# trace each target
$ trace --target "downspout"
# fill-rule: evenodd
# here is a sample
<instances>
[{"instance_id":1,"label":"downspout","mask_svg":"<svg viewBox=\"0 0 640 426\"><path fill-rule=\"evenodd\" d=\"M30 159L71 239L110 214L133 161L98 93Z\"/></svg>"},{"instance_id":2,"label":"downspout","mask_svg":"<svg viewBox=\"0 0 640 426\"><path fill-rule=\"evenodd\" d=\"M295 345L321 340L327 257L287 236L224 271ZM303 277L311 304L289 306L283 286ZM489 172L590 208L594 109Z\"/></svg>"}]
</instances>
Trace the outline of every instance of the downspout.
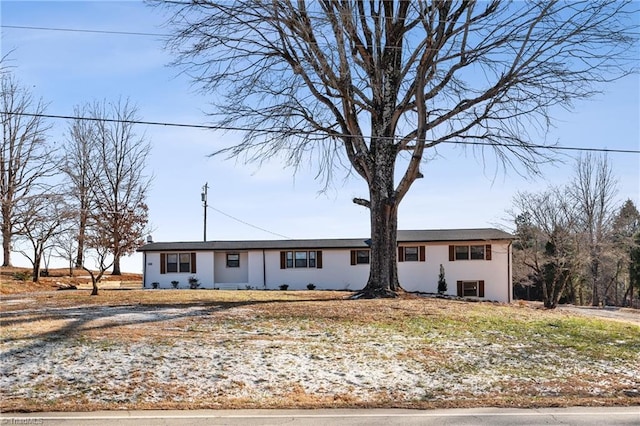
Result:
<instances>
[{"instance_id":1,"label":"downspout","mask_svg":"<svg viewBox=\"0 0 640 426\"><path fill-rule=\"evenodd\" d=\"M146 272L147 260L146 256L146 252L147 251L143 252L143 280L142 285L143 283L143 288L146 288L146 276L147 276Z\"/></svg>"},{"instance_id":2,"label":"downspout","mask_svg":"<svg viewBox=\"0 0 640 426\"><path fill-rule=\"evenodd\" d=\"M263 289L267 290L266 289L267 284L266 283L266 258L265 251L263 248L262 253L263 260Z\"/></svg>"},{"instance_id":3,"label":"downspout","mask_svg":"<svg viewBox=\"0 0 640 426\"><path fill-rule=\"evenodd\" d=\"M512 251L512 245L513 241L511 239L508 245L507 255L508 257L507 259L508 263L507 274L508 274L507 279L509 291L508 289L508 303L512 303L513 292L512 275L511 271Z\"/></svg>"}]
</instances>

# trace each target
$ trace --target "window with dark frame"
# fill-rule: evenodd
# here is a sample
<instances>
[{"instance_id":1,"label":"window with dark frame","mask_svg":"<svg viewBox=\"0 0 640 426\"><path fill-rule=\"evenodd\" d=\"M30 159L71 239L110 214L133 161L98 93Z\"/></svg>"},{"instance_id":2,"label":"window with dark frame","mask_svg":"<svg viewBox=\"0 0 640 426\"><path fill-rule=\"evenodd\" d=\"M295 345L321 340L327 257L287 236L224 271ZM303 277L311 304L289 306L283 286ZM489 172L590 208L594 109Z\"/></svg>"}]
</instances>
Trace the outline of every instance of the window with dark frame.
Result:
<instances>
[{"instance_id":1,"label":"window with dark frame","mask_svg":"<svg viewBox=\"0 0 640 426\"><path fill-rule=\"evenodd\" d=\"M485 260L485 245L463 245L461 246L455 246L455 260Z\"/></svg>"},{"instance_id":2,"label":"window with dark frame","mask_svg":"<svg viewBox=\"0 0 640 426\"><path fill-rule=\"evenodd\" d=\"M368 250L357 250L356 253L356 264L369 264L370 262L370 251Z\"/></svg>"},{"instance_id":3,"label":"window with dark frame","mask_svg":"<svg viewBox=\"0 0 640 426\"><path fill-rule=\"evenodd\" d=\"M166 254L166 272L169 273L177 273L178 271L178 254L176 253Z\"/></svg>"},{"instance_id":4,"label":"window with dark frame","mask_svg":"<svg viewBox=\"0 0 640 426\"><path fill-rule=\"evenodd\" d=\"M226 266L229 268L236 268L240 267L240 255L237 253L227 253L226 256Z\"/></svg>"},{"instance_id":5,"label":"window with dark frame","mask_svg":"<svg viewBox=\"0 0 640 426\"><path fill-rule=\"evenodd\" d=\"M485 298L485 280L457 280L457 295L461 297L472 297Z\"/></svg>"},{"instance_id":6,"label":"window with dark frame","mask_svg":"<svg viewBox=\"0 0 640 426\"><path fill-rule=\"evenodd\" d=\"M470 258L473 260L484 260L485 258L485 246L483 245L474 245L470 246Z\"/></svg>"},{"instance_id":7,"label":"window with dark frame","mask_svg":"<svg viewBox=\"0 0 640 426\"><path fill-rule=\"evenodd\" d=\"M191 273L194 265L195 259L193 259L194 253L169 253L161 255L161 262L165 263L161 267L161 273Z\"/></svg>"},{"instance_id":8,"label":"window with dark frame","mask_svg":"<svg viewBox=\"0 0 640 426\"><path fill-rule=\"evenodd\" d=\"M469 246L464 245L466 246L455 246L455 260L469 260Z\"/></svg>"},{"instance_id":9,"label":"window with dark frame","mask_svg":"<svg viewBox=\"0 0 640 426\"><path fill-rule=\"evenodd\" d=\"M410 247L404 247L404 261L416 261L416 263L419 259L418 255L419 251L417 246L412 246Z\"/></svg>"},{"instance_id":10,"label":"window with dark frame","mask_svg":"<svg viewBox=\"0 0 640 426\"><path fill-rule=\"evenodd\" d=\"M302 268L322 268L322 252L313 250L311 251L291 251L281 252L281 269Z\"/></svg>"},{"instance_id":11,"label":"window with dark frame","mask_svg":"<svg viewBox=\"0 0 640 426\"><path fill-rule=\"evenodd\" d=\"M463 296L468 297L477 297L478 295L478 281L463 281Z\"/></svg>"},{"instance_id":12,"label":"window with dark frame","mask_svg":"<svg viewBox=\"0 0 640 426\"><path fill-rule=\"evenodd\" d=\"M179 272L183 273L187 273L191 272L191 264L190 266L191 258L191 254L189 253L180 253L179 256Z\"/></svg>"},{"instance_id":13,"label":"window with dark frame","mask_svg":"<svg viewBox=\"0 0 640 426\"><path fill-rule=\"evenodd\" d=\"M308 266L307 257L308 253L305 251L297 251L294 253L295 263L295 268L307 268Z\"/></svg>"}]
</instances>

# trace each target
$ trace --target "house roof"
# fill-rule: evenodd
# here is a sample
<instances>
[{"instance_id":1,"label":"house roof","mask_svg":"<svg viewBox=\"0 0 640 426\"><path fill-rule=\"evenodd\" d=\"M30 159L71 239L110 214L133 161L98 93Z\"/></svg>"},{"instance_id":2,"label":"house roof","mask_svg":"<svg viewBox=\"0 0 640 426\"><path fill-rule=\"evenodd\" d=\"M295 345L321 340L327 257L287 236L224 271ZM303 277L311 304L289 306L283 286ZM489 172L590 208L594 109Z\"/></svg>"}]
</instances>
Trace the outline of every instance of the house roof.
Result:
<instances>
[{"instance_id":1,"label":"house roof","mask_svg":"<svg viewBox=\"0 0 640 426\"><path fill-rule=\"evenodd\" d=\"M343 248L347 249L368 248L371 240L367 238L351 238L349 239L311 239L267 240L222 241L170 242L156 242L145 244L137 250L141 252L152 251L196 251L219 250L233 250L282 249L336 249ZM473 241L511 240L515 237L508 233L494 228L481 228L477 229L452 229L430 230L398 230L397 239L399 243L444 242Z\"/></svg>"}]
</instances>

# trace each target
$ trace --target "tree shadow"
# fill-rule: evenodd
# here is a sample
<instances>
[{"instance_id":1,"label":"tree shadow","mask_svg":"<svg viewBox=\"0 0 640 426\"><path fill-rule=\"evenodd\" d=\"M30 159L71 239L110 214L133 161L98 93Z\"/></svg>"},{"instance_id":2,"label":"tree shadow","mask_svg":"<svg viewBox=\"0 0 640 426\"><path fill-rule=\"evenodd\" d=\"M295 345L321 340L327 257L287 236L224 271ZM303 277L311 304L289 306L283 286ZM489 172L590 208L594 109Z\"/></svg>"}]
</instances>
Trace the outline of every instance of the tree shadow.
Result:
<instances>
[{"instance_id":1,"label":"tree shadow","mask_svg":"<svg viewBox=\"0 0 640 426\"><path fill-rule=\"evenodd\" d=\"M189 302L174 302L145 304L139 303L130 303L119 305L90 305L54 308L26 309L0 313L0 328L15 327L33 327L37 322L61 320L67 322L61 327L21 337L10 337L5 334L0 337L0 342L7 344L23 341L31 341L26 345L7 350L0 353L3 359L14 356L20 353L43 347L49 343L75 339L83 333L133 325L155 324L189 318L204 317L244 307L268 304L290 304L310 302L335 302L341 299L311 298L284 300L275 298L264 300L223 301Z\"/></svg>"}]
</instances>

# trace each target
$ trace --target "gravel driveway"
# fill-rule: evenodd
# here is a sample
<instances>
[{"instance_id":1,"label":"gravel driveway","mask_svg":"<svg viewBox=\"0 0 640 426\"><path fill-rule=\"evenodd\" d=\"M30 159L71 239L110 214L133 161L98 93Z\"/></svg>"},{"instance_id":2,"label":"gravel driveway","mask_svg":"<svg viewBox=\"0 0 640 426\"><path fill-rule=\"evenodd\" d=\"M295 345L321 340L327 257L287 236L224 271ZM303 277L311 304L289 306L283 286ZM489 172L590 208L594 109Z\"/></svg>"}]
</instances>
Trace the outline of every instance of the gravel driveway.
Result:
<instances>
[{"instance_id":1,"label":"gravel driveway","mask_svg":"<svg viewBox=\"0 0 640 426\"><path fill-rule=\"evenodd\" d=\"M583 315L611 319L630 323L640 325L640 310L627 308L613 307L608 306L603 308L599 307L564 305L560 305L557 310Z\"/></svg>"}]
</instances>

